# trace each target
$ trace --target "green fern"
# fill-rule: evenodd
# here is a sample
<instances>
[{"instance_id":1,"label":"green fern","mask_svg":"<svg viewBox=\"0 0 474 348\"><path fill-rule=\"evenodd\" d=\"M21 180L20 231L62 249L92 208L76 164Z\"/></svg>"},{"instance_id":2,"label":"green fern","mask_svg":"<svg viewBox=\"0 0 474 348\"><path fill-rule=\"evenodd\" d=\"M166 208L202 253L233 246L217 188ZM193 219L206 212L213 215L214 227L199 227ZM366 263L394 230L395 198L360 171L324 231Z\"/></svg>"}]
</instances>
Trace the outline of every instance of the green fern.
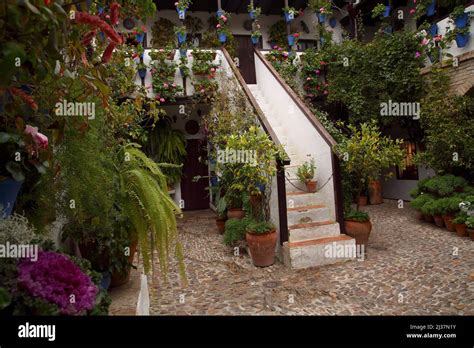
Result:
<instances>
[{"instance_id":1,"label":"green fern","mask_svg":"<svg viewBox=\"0 0 474 348\"><path fill-rule=\"evenodd\" d=\"M186 281L182 249L178 239L176 216L183 214L167 192L166 176L161 172L160 167L177 167L170 164L157 164L139 149L137 144L129 144L121 148L119 155L119 167L121 187L124 193L123 205L134 227L143 259L144 270L148 274L152 268L152 261L156 252L160 266L161 274L166 278L168 270L168 262L172 247L174 246L174 255L178 261L179 270L183 280Z\"/></svg>"}]
</instances>

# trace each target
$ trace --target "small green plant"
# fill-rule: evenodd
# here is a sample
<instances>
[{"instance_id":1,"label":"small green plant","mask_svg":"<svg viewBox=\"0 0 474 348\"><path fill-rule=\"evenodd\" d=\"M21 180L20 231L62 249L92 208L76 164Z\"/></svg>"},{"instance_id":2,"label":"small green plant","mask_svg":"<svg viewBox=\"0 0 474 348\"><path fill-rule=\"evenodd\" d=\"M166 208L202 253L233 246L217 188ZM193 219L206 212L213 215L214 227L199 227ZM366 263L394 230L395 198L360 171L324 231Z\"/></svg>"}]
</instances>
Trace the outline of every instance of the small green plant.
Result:
<instances>
[{"instance_id":1,"label":"small green plant","mask_svg":"<svg viewBox=\"0 0 474 348\"><path fill-rule=\"evenodd\" d=\"M324 14L328 15L332 13L331 2L331 0L310 0L309 2L309 6L313 11Z\"/></svg>"},{"instance_id":2,"label":"small green plant","mask_svg":"<svg viewBox=\"0 0 474 348\"><path fill-rule=\"evenodd\" d=\"M307 161L297 168L297 176L299 180L303 183L306 183L310 181L314 178L315 174L316 167L314 163L314 159L311 159L311 161Z\"/></svg>"},{"instance_id":3,"label":"small green plant","mask_svg":"<svg viewBox=\"0 0 474 348\"><path fill-rule=\"evenodd\" d=\"M186 26L182 25L183 26L179 26L175 27L175 34L180 35L185 35L187 32Z\"/></svg>"},{"instance_id":4,"label":"small green plant","mask_svg":"<svg viewBox=\"0 0 474 348\"><path fill-rule=\"evenodd\" d=\"M271 222L261 221L251 221L247 226L246 232L253 234L266 234L275 231L275 226Z\"/></svg>"},{"instance_id":5,"label":"small green plant","mask_svg":"<svg viewBox=\"0 0 474 348\"><path fill-rule=\"evenodd\" d=\"M372 18L375 19L376 19L382 16L385 11L386 6L382 3L378 3L372 10Z\"/></svg>"},{"instance_id":6,"label":"small green plant","mask_svg":"<svg viewBox=\"0 0 474 348\"><path fill-rule=\"evenodd\" d=\"M180 1L176 1L175 4L176 8L180 10L185 10L189 8L192 4L192 0L178 0Z\"/></svg>"},{"instance_id":7,"label":"small green plant","mask_svg":"<svg viewBox=\"0 0 474 348\"><path fill-rule=\"evenodd\" d=\"M470 216L466 219L465 223L469 229L474 229L474 216Z\"/></svg>"},{"instance_id":8,"label":"small green plant","mask_svg":"<svg viewBox=\"0 0 474 348\"><path fill-rule=\"evenodd\" d=\"M350 211L345 213L344 215L344 219L347 220L361 222L365 222L370 220L368 213L361 211L356 211L352 210Z\"/></svg>"},{"instance_id":9,"label":"small green plant","mask_svg":"<svg viewBox=\"0 0 474 348\"><path fill-rule=\"evenodd\" d=\"M224 243L230 246L234 245L239 241L244 239L246 231L248 226L252 221L250 218L246 217L242 219L231 219L227 220L225 226L224 239Z\"/></svg>"},{"instance_id":10,"label":"small green plant","mask_svg":"<svg viewBox=\"0 0 474 348\"><path fill-rule=\"evenodd\" d=\"M468 215L466 213L462 212L461 212L456 215L456 216L452 221L453 224L463 224L467 221Z\"/></svg>"},{"instance_id":11,"label":"small green plant","mask_svg":"<svg viewBox=\"0 0 474 348\"><path fill-rule=\"evenodd\" d=\"M410 206L419 211L422 211L424 205L429 202L433 200L433 196L429 194L420 194L420 195L416 197L413 201L410 202Z\"/></svg>"},{"instance_id":12,"label":"small green plant","mask_svg":"<svg viewBox=\"0 0 474 348\"><path fill-rule=\"evenodd\" d=\"M260 16L261 12L261 8L259 7L255 7L251 5L253 4L249 4L247 7L247 11L250 13L252 13L253 12L255 17L256 17Z\"/></svg>"}]
</instances>

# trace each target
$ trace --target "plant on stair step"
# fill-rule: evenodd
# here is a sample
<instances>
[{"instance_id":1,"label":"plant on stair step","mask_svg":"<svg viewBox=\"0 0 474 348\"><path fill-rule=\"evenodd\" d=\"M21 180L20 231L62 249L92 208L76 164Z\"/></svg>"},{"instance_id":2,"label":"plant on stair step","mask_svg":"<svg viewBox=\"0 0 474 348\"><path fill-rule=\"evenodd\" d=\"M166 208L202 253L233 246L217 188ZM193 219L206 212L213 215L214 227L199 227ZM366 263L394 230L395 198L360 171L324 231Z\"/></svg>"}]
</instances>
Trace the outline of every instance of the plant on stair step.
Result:
<instances>
[{"instance_id":1,"label":"plant on stair step","mask_svg":"<svg viewBox=\"0 0 474 348\"><path fill-rule=\"evenodd\" d=\"M317 182L318 181L313 180L315 176L315 172L316 168L314 161L314 159L311 159L311 161L307 161L305 162L297 168L297 176L300 181L301 182L305 184L308 191L309 192L316 192Z\"/></svg>"},{"instance_id":2,"label":"plant on stair step","mask_svg":"<svg viewBox=\"0 0 474 348\"><path fill-rule=\"evenodd\" d=\"M266 267L272 265L275 259L275 251L277 239L276 228L271 222L265 221L259 221L253 220L247 225L246 232L246 236L245 236L250 252L251 257L254 265L260 267Z\"/></svg>"}]
</instances>

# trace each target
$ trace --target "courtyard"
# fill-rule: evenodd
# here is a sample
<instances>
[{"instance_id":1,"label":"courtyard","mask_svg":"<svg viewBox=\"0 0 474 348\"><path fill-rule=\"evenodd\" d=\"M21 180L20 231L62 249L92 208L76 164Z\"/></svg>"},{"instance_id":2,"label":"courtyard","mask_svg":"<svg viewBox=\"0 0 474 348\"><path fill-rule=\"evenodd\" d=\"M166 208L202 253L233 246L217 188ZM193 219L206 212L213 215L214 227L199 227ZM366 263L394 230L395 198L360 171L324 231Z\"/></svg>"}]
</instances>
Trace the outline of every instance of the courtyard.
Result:
<instances>
[{"instance_id":1,"label":"courtyard","mask_svg":"<svg viewBox=\"0 0 474 348\"><path fill-rule=\"evenodd\" d=\"M210 211L187 212L179 224L180 234L185 252L185 261L189 283L188 287L182 288L177 273L169 272L169 284L164 284L157 272L150 283L151 315L474 315L474 255L472 242L467 238L460 238L454 233L416 219L414 210L406 206L400 210L395 202L389 201L381 205L373 205L365 207L370 214L373 226L364 261L353 261L302 270L290 270L278 261L268 268L256 268L248 255L233 256L233 250L222 243L222 236L217 233L214 213Z\"/></svg>"}]
</instances>

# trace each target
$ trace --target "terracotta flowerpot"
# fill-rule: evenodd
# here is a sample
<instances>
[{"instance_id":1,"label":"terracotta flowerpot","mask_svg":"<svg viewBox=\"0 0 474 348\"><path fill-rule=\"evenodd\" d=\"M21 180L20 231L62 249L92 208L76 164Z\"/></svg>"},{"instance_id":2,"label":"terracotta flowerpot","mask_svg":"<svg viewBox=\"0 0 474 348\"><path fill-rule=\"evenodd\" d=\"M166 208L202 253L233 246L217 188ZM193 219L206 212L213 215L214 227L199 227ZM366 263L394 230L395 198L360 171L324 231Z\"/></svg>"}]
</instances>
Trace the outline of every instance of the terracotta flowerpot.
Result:
<instances>
[{"instance_id":1,"label":"terracotta flowerpot","mask_svg":"<svg viewBox=\"0 0 474 348\"><path fill-rule=\"evenodd\" d=\"M439 227L444 227L444 222L442 216L440 214L436 214L432 217L434 218L435 225Z\"/></svg>"},{"instance_id":2,"label":"terracotta flowerpot","mask_svg":"<svg viewBox=\"0 0 474 348\"><path fill-rule=\"evenodd\" d=\"M432 215L428 214L423 214L424 220L426 222L433 223L434 221L434 219Z\"/></svg>"},{"instance_id":3,"label":"terracotta flowerpot","mask_svg":"<svg viewBox=\"0 0 474 348\"><path fill-rule=\"evenodd\" d=\"M110 288L118 287L125 284L129 282L130 278L130 276L131 266L129 266L125 272L121 273L117 272L113 272L111 277L111 281ZM131 243L130 248L130 254L128 257L128 261L131 265L133 262L134 256L137 249L138 244L138 240L136 240Z\"/></svg>"},{"instance_id":4,"label":"terracotta flowerpot","mask_svg":"<svg viewBox=\"0 0 474 348\"><path fill-rule=\"evenodd\" d=\"M361 196L363 195L359 196L357 200L357 204L360 206L366 206L368 203L368 197L366 196Z\"/></svg>"},{"instance_id":5,"label":"terracotta flowerpot","mask_svg":"<svg viewBox=\"0 0 474 348\"><path fill-rule=\"evenodd\" d=\"M416 215L417 220L424 221L424 217L422 213L421 212L417 212Z\"/></svg>"},{"instance_id":6,"label":"terracotta flowerpot","mask_svg":"<svg viewBox=\"0 0 474 348\"><path fill-rule=\"evenodd\" d=\"M252 259L254 265L260 267L264 267L272 265L274 263L275 255L275 250L277 239L277 235L275 230L271 232L263 234L258 234L246 233L246 238Z\"/></svg>"},{"instance_id":7,"label":"terracotta flowerpot","mask_svg":"<svg viewBox=\"0 0 474 348\"><path fill-rule=\"evenodd\" d=\"M225 224L226 220L221 218L219 218L215 220L217 221L216 222L218 233L222 235L225 231Z\"/></svg>"},{"instance_id":8,"label":"terracotta flowerpot","mask_svg":"<svg viewBox=\"0 0 474 348\"><path fill-rule=\"evenodd\" d=\"M316 192L317 186L317 181L311 180L307 182L306 181L306 185L307 191L312 193Z\"/></svg>"},{"instance_id":9,"label":"terracotta flowerpot","mask_svg":"<svg viewBox=\"0 0 474 348\"><path fill-rule=\"evenodd\" d=\"M371 232L372 226L370 220L368 221L362 222L350 220L344 220L346 232L346 234L356 239L356 245L362 245L366 246Z\"/></svg>"},{"instance_id":10,"label":"terracotta flowerpot","mask_svg":"<svg viewBox=\"0 0 474 348\"><path fill-rule=\"evenodd\" d=\"M454 224L456 230L456 234L460 237L466 237L468 236L467 227L465 224Z\"/></svg>"},{"instance_id":11,"label":"terracotta flowerpot","mask_svg":"<svg viewBox=\"0 0 474 348\"><path fill-rule=\"evenodd\" d=\"M227 215L228 219L241 219L245 217L245 212L241 209L243 208L233 208L228 210Z\"/></svg>"},{"instance_id":12,"label":"terracotta flowerpot","mask_svg":"<svg viewBox=\"0 0 474 348\"><path fill-rule=\"evenodd\" d=\"M369 192L369 198L370 204L379 204L383 203L382 193L382 189L380 180L374 180L369 182L368 188Z\"/></svg>"},{"instance_id":13,"label":"terracotta flowerpot","mask_svg":"<svg viewBox=\"0 0 474 348\"><path fill-rule=\"evenodd\" d=\"M453 218L453 216L451 215L443 215L442 217L447 230L451 232L455 232L455 228L452 222Z\"/></svg>"},{"instance_id":14,"label":"terracotta flowerpot","mask_svg":"<svg viewBox=\"0 0 474 348\"><path fill-rule=\"evenodd\" d=\"M474 241L474 229L467 229L467 231L469 235L471 240Z\"/></svg>"}]
</instances>

